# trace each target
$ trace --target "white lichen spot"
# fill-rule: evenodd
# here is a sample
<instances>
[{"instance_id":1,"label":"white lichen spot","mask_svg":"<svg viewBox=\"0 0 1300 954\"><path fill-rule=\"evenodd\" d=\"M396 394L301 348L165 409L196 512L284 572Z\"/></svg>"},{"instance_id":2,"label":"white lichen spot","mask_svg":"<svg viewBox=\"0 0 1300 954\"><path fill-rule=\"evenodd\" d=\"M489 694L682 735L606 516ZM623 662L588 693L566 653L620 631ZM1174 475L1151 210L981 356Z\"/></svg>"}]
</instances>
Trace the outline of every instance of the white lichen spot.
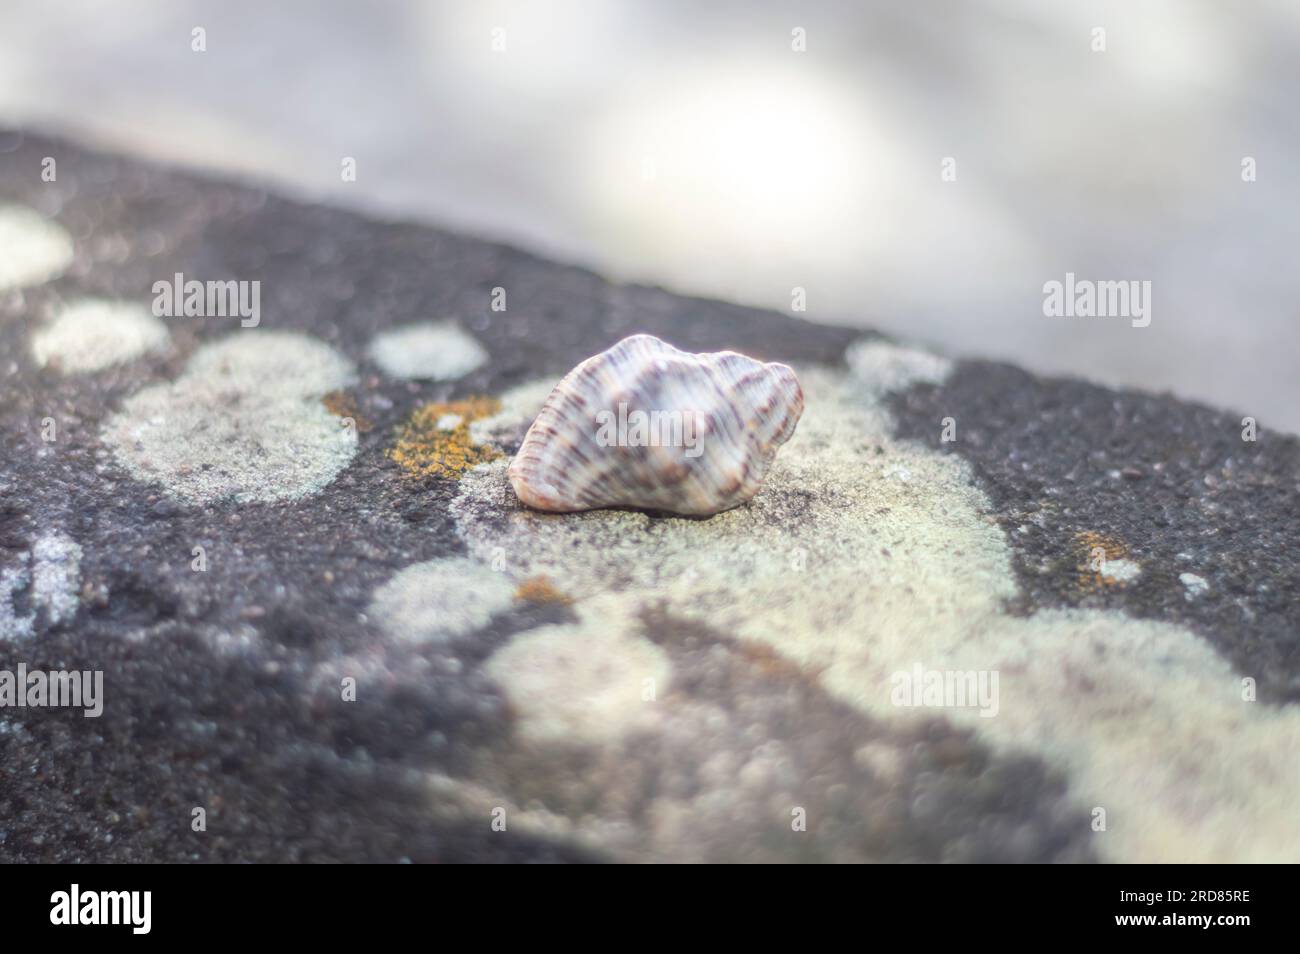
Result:
<instances>
[{"instance_id":1,"label":"white lichen spot","mask_svg":"<svg viewBox=\"0 0 1300 954\"><path fill-rule=\"evenodd\" d=\"M1292 860L1300 855L1300 824L1292 794L1300 787L1300 710L1242 705L1222 689L1233 685L1230 667L1204 640L1184 628L1097 611L1043 612L1021 619L1006 612L1017 590L1007 538L987 516L991 508L963 459L896 439L881 394L917 381L941 381L948 364L930 356L869 342L852 350L849 375L815 368L800 370L808 407L800 426L751 504L704 520L654 519L640 513L607 510L558 516L521 508L506 479L504 459L481 465L462 479L452 511L471 556L485 562L504 548L519 575L544 574L576 601L586 640L571 644L598 655L599 616L590 610L612 593L626 615L654 608L775 649L817 679L833 696L886 723L944 717L967 728L996 751L1019 756L1029 751L1066 772L1076 807L1110 806L1112 825L1096 849L1107 859L1136 862ZM983 718L978 708L911 709L893 705L892 676L918 664L929 670L999 672L1001 697L996 717ZM516 692L546 725L573 724L555 712L570 688L545 659L574 639L575 627L559 627L519 652L508 676L528 687ZM522 434L537 387L505 395L502 412L484 431L507 443ZM810 573L790 573L787 555L797 549L806 553ZM529 665L543 671L527 683Z\"/></svg>"},{"instance_id":2,"label":"white lichen spot","mask_svg":"<svg viewBox=\"0 0 1300 954\"><path fill-rule=\"evenodd\" d=\"M1195 599L1208 589L1208 582L1202 577L1196 574L1186 572L1179 574L1179 579L1185 588L1184 598L1190 601Z\"/></svg>"},{"instance_id":3,"label":"white lichen spot","mask_svg":"<svg viewBox=\"0 0 1300 954\"><path fill-rule=\"evenodd\" d=\"M403 569L374 593L367 615L394 638L410 642L444 641L473 631L486 625L493 616L509 608L513 604L514 585L505 575L467 558L455 557L420 563Z\"/></svg>"},{"instance_id":4,"label":"white lichen spot","mask_svg":"<svg viewBox=\"0 0 1300 954\"><path fill-rule=\"evenodd\" d=\"M355 428L345 427L320 402L325 393L351 384L356 379L351 363L325 343L296 332L241 331L198 350L176 382L147 387L125 401L122 410L107 422L103 437L119 461L137 480L158 482L172 496L196 504L231 498L238 502L268 502L297 499L316 492L328 485L350 461L358 446Z\"/></svg>"},{"instance_id":5,"label":"white lichen spot","mask_svg":"<svg viewBox=\"0 0 1300 954\"><path fill-rule=\"evenodd\" d=\"M1138 578L1141 573L1141 566L1137 562L1123 558L1105 560L1100 565L1100 575L1107 580L1123 584L1127 584Z\"/></svg>"},{"instance_id":6,"label":"white lichen spot","mask_svg":"<svg viewBox=\"0 0 1300 954\"><path fill-rule=\"evenodd\" d=\"M0 204L0 292L44 283L62 273L73 262L74 248L71 237L62 227L31 209L23 206Z\"/></svg>"},{"instance_id":7,"label":"white lichen spot","mask_svg":"<svg viewBox=\"0 0 1300 954\"><path fill-rule=\"evenodd\" d=\"M523 739L534 742L595 745L617 740L638 728L654 723L657 713L655 700L647 698L646 686L654 686L654 698L659 698L668 686L672 668L665 652L636 631L636 624L623 613L616 599L589 601L578 623L547 626L520 634L490 658L485 671L501 686L518 717L517 729Z\"/></svg>"},{"instance_id":8,"label":"white lichen spot","mask_svg":"<svg viewBox=\"0 0 1300 954\"><path fill-rule=\"evenodd\" d=\"M489 355L478 341L451 322L428 322L409 325L375 335L370 344L369 356L389 376L401 379L418 379L440 381L456 380L479 368L488 360Z\"/></svg>"},{"instance_id":9,"label":"white lichen spot","mask_svg":"<svg viewBox=\"0 0 1300 954\"><path fill-rule=\"evenodd\" d=\"M878 396L903 389L917 383L941 384L952 370L952 364L948 359L928 352L876 340L863 340L852 345L846 350L845 358L851 371L871 394Z\"/></svg>"},{"instance_id":10,"label":"white lichen spot","mask_svg":"<svg viewBox=\"0 0 1300 954\"><path fill-rule=\"evenodd\" d=\"M129 361L151 351L161 350L168 342L169 335L166 325L143 306L127 302L86 299L69 304L61 310L51 323L35 332L32 339L32 355L37 364L42 367L51 365L63 373L88 373Z\"/></svg>"},{"instance_id":11,"label":"white lichen spot","mask_svg":"<svg viewBox=\"0 0 1300 954\"><path fill-rule=\"evenodd\" d=\"M46 611L49 624L54 625L72 618L78 610L81 579L80 567L82 555L81 546L63 533L56 531L39 536L33 547L32 590L31 597L33 608Z\"/></svg>"},{"instance_id":12,"label":"white lichen spot","mask_svg":"<svg viewBox=\"0 0 1300 954\"><path fill-rule=\"evenodd\" d=\"M54 626L73 619L78 611L80 599L82 547L61 531L52 531L37 537L30 552L22 552L20 565L0 570L0 639L12 640L32 636L38 623L44 626ZM18 598L25 593L29 612L19 613Z\"/></svg>"}]
</instances>

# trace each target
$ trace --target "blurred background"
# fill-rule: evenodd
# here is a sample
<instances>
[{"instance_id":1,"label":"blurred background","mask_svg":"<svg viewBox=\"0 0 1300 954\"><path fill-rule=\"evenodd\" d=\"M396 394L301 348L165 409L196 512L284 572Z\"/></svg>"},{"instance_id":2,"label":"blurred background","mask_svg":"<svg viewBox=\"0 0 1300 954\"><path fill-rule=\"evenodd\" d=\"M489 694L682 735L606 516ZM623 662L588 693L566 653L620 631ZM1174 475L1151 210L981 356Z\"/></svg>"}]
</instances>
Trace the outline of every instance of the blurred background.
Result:
<instances>
[{"instance_id":1,"label":"blurred background","mask_svg":"<svg viewBox=\"0 0 1300 954\"><path fill-rule=\"evenodd\" d=\"M932 0L922 3L639 0L276 2L261 0L4 0L0 8L0 124L71 136L83 143L252 179L296 196L459 229L595 268L608 275L790 312L793 288L805 289L807 319L879 329L951 354L1012 360L1034 370L1175 393L1256 416L1262 425L1300 432L1300 267L1300 3L1295 0ZM1045 318L1042 285L1070 271L1082 279L1152 281L1151 325L1139 329L1123 318ZM342 158L356 159L356 181L341 180ZM192 50L194 28L205 31L206 52ZM1243 181L1244 158L1254 159L1256 181Z\"/></svg>"}]
</instances>

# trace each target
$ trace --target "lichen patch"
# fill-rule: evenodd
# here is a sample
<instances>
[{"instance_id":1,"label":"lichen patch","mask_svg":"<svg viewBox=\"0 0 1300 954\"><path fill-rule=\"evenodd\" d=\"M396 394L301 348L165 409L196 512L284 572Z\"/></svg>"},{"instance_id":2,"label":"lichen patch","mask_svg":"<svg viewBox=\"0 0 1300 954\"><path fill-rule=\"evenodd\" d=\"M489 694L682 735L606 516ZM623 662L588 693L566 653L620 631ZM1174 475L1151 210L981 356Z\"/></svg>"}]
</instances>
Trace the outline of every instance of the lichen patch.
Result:
<instances>
[{"instance_id":1,"label":"lichen patch","mask_svg":"<svg viewBox=\"0 0 1300 954\"><path fill-rule=\"evenodd\" d=\"M366 433L373 429L373 423L366 417L361 414L356 399L350 392L342 390L335 390L324 395L321 399L322 405L332 414L336 415L344 426L354 427L359 433Z\"/></svg>"},{"instance_id":2,"label":"lichen patch","mask_svg":"<svg viewBox=\"0 0 1300 954\"><path fill-rule=\"evenodd\" d=\"M614 606L603 609L597 600L587 605L585 615L576 623L545 626L518 635L490 658L485 670L503 689L517 716L518 731L525 740L564 744L600 744L611 742L657 720L661 696L667 691L672 669L666 653L637 632L637 626Z\"/></svg>"},{"instance_id":3,"label":"lichen patch","mask_svg":"<svg viewBox=\"0 0 1300 954\"><path fill-rule=\"evenodd\" d=\"M367 615L390 635L405 642L419 643L444 641L466 634L487 624L494 615L509 608L513 601L513 587L506 577L477 562L460 557L454 557L415 564L402 570L374 593Z\"/></svg>"},{"instance_id":4,"label":"lichen patch","mask_svg":"<svg viewBox=\"0 0 1300 954\"><path fill-rule=\"evenodd\" d=\"M705 520L666 519L617 510L561 515L529 512L513 497L503 460L489 461L464 475L451 509L471 557L484 562L504 551L518 576L546 575L573 597L579 618L595 620L594 606L615 606L619 619L659 609L775 651L841 701L884 723L915 728L919 720L943 718L973 733L996 752L1035 756L1067 774L1072 811L1106 807L1109 829L1095 844L1106 859L1137 862L1293 860L1300 855L1300 823L1291 805L1300 781L1300 711L1244 702L1233 668L1204 640L1182 627L1092 610L1040 612L1026 619L1007 612L1017 590L1009 545L963 458L895 439L882 396L901 382L942 380L942 366L923 356L901 355L876 346L848 374L813 368L799 370L808 405L798 431L774 464L764 487L748 505ZM1000 675L997 711L969 706L905 707L894 697L895 678L919 666L930 671ZM1094 542L1111 561L1127 560L1120 540L1080 537L1079 566ZM566 674L533 652L528 663L547 669L549 691L563 695ZM518 421L495 420L496 433L513 434L527 423L527 409L518 405Z\"/></svg>"},{"instance_id":5,"label":"lichen patch","mask_svg":"<svg viewBox=\"0 0 1300 954\"><path fill-rule=\"evenodd\" d=\"M478 396L459 401L430 403L418 407L398 429L394 443L386 454L408 474L419 477L458 478L474 466L500 458L501 452L490 445L477 443L471 433L471 424L494 414L500 409L500 402L494 398Z\"/></svg>"},{"instance_id":6,"label":"lichen patch","mask_svg":"<svg viewBox=\"0 0 1300 954\"><path fill-rule=\"evenodd\" d=\"M355 428L344 427L321 403L321 396L355 381L352 365L329 346L309 336L292 332L240 331L199 349L177 381L146 387L123 402L122 410L107 422L102 436L120 464L139 480L159 483L172 496L196 504L231 498L239 503L293 500L320 491L350 462L358 446Z\"/></svg>"},{"instance_id":7,"label":"lichen patch","mask_svg":"<svg viewBox=\"0 0 1300 954\"><path fill-rule=\"evenodd\" d=\"M33 636L39 627L55 626L73 619L80 608L81 563L83 552L81 546L65 533L56 530L41 534L32 544L30 552L20 552L20 563L0 569L0 640L13 640ZM20 597L25 597L26 613L19 609Z\"/></svg>"},{"instance_id":8,"label":"lichen patch","mask_svg":"<svg viewBox=\"0 0 1300 954\"><path fill-rule=\"evenodd\" d=\"M74 246L70 235L57 223L24 206L0 204L0 292L41 284L58 276L73 262Z\"/></svg>"},{"instance_id":9,"label":"lichen patch","mask_svg":"<svg viewBox=\"0 0 1300 954\"><path fill-rule=\"evenodd\" d=\"M369 356L389 376L401 379L419 379L439 381L457 380L480 367L488 360L489 355L479 342L452 322L422 322L383 332L375 336L369 347Z\"/></svg>"},{"instance_id":10,"label":"lichen patch","mask_svg":"<svg viewBox=\"0 0 1300 954\"><path fill-rule=\"evenodd\" d=\"M542 575L536 575L524 580L515 591L515 600L520 601L541 604L558 604L563 605L572 603L572 599L556 587L549 577Z\"/></svg>"},{"instance_id":11,"label":"lichen patch","mask_svg":"<svg viewBox=\"0 0 1300 954\"><path fill-rule=\"evenodd\" d=\"M1109 587L1126 585L1137 579L1141 573L1141 565L1131 559L1127 545L1117 538L1092 531L1084 531L1075 535L1074 545L1078 561L1079 587L1085 592L1097 592Z\"/></svg>"},{"instance_id":12,"label":"lichen patch","mask_svg":"<svg viewBox=\"0 0 1300 954\"><path fill-rule=\"evenodd\" d=\"M33 333L31 347L33 358L39 367L51 367L65 374L89 373L132 360L147 353L162 350L168 343L169 333L165 324L141 304L95 299L85 299L69 304L60 311L51 323Z\"/></svg>"}]
</instances>

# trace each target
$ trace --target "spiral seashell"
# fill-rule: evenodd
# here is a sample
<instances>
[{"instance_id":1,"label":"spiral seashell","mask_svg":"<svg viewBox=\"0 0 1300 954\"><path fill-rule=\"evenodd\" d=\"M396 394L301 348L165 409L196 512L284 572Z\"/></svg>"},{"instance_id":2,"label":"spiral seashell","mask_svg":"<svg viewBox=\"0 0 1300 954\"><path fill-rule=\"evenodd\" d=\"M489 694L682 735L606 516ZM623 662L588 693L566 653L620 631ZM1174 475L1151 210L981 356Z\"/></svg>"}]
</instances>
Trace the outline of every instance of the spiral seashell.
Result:
<instances>
[{"instance_id":1,"label":"spiral seashell","mask_svg":"<svg viewBox=\"0 0 1300 954\"><path fill-rule=\"evenodd\" d=\"M804 406L802 391L792 369L782 364L761 362L731 351L698 354L681 351L653 336L633 335L578 365L557 384L529 429L507 473L521 502L543 511L568 512L621 506L695 516L711 515L743 504L756 494L780 446L792 436Z\"/></svg>"}]
</instances>

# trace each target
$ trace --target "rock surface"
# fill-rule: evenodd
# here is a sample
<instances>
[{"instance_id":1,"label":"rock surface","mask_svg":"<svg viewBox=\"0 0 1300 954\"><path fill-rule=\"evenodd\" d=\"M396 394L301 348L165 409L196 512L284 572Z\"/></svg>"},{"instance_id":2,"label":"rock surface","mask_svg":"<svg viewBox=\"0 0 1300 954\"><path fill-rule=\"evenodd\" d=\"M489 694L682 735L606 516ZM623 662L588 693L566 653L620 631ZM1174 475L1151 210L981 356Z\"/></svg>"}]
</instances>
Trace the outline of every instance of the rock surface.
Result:
<instances>
[{"instance_id":1,"label":"rock surface","mask_svg":"<svg viewBox=\"0 0 1300 954\"><path fill-rule=\"evenodd\" d=\"M505 247L412 224L382 223L23 134L0 132L0 669L102 670L104 713L93 720L70 708L0 708L0 861L858 861L1300 860L1300 527L1300 441L1265 429L1244 441L1241 415L980 362L954 362L853 331L606 280ZM733 350L795 366L806 391L806 415L752 503L704 521L616 511L554 516L520 508L504 470L549 387L580 360L640 331L692 351ZM222 316L130 319L136 337L102 361L103 326L59 317L86 300L150 309L155 281L260 281L258 325ZM410 328L435 329L457 352L425 376L403 360ZM987 691L977 705L921 692L929 674L969 674ZM57 157L57 181L41 180L44 156Z\"/></svg>"}]
</instances>

